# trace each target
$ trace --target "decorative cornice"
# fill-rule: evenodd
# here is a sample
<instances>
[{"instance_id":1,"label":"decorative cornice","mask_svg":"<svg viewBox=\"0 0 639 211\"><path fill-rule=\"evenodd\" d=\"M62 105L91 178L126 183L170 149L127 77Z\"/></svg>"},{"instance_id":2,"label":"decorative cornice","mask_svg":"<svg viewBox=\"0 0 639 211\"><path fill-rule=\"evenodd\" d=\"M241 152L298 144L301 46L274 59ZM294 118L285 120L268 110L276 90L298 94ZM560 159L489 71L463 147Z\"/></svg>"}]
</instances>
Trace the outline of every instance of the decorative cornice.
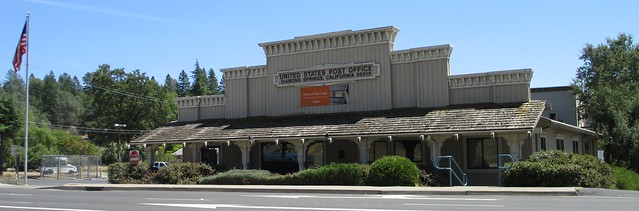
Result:
<instances>
[{"instance_id":1,"label":"decorative cornice","mask_svg":"<svg viewBox=\"0 0 639 211\"><path fill-rule=\"evenodd\" d=\"M506 85L515 84L530 84L533 75L533 71L530 69L520 69L518 70L514 70L500 71L472 74L457 75L449 76L449 86L451 89L462 88L472 88L490 86Z\"/></svg>"},{"instance_id":2,"label":"decorative cornice","mask_svg":"<svg viewBox=\"0 0 639 211\"><path fill-rule=\"evenodd\" d=\"M392 51L390 56L391 58L391 63L402 63L419 61L439 59L450 59L450 54L451 56L453 46L449 44L433 46L419 48L415 48L404 50L396 51Z\"/></svg>"},{"instance_id":3,"label":"decorative cornice","mask_svg":"<svg viewBox=\"0 0 639 211\"><path fill-rule=\"evenodd\" d=\"M258 66L244 66L229 68L225 68L220 70L223 74L225 80L235 79L246 78L265 77L266 75L266 66L264 65L260 65Z\"/></svg>"},{"instance_id":4,"label":"decorative cornice","mask_svg":"<svg viewBox=\"0 0 639 211\"><path fill-rule=\"evenodd\" d=\"M295 53L316 51L339 48L384 43L388 43L393 44L396 35L399 29L391 26L355 31L349 30L312 35L296 37L294 39L262 43L258 44L259 46L263 48L267 57L272 56L283 55Z\"/></svg>"},{"instance_id":5,"label":"decorative cornice","mask_svg":"<svg viewBox=\"0 0 639 211\"><path fill-rule=\"evenodd\" d=\"M197 107L218 106L224 106L225 104L225 95L206 95L204 96L203 96L181 97L176 99L178 109L179 108L192 108Z\"/></svg>"}]
</instances>

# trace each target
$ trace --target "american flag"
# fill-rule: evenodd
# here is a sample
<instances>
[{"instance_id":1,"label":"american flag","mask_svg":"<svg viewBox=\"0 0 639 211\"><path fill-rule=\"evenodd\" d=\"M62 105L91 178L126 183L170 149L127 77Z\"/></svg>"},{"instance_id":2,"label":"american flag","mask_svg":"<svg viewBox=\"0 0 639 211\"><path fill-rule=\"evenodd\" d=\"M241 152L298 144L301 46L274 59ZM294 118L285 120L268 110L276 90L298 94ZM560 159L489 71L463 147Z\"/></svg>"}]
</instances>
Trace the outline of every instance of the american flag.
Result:
<instances>
[{"instance_id":1,"label":"american flag","mask_svg":"<svg viewBox=\"0 0 639 211\"><path fill-rule=\"evenodd\" d=\"M19 72L22 62L22 57L27 51L27 23L26 21L22 31L20 40L17 46L13 60L13 64L15 72Z\"/></svg>"}]
</instances>

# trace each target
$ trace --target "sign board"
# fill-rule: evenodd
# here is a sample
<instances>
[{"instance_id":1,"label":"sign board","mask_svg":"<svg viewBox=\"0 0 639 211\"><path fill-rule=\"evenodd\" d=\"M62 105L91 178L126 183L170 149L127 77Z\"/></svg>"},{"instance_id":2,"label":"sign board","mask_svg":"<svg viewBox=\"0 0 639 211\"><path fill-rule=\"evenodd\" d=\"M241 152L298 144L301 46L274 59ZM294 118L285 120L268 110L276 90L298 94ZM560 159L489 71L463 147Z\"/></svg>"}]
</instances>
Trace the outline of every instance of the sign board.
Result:
<instances>
[{"instance_id":1,"label":"sign board","mask_svg":"<svg viewBox=\"0 0 639 211\"><path fill-rule=\"evenodd\" d=\"M349 81L365 79L372 79L380 75L379 65L374 63L351 63L353 64L329 65L316 66L305 68L279 72L274 75L274 84L278 86L292 86L304 84L317 84Z\"/></svg>"},{"instance_id":2,"label":"sign board","mask_svg":"<svg viewBox=\"0 0 639 211\"><path fill-rule=\"evenodd\" d=\"M139 162L140 158L139 155L139 150L130 150L129 152L129 156L130 164L134 166L136 166Z\"/></svg>"},{"instance_id":3,"label":"sign board","mask_svg":"<svg viewBox=\"0 0 639 211\"><path fill-rule=\"evenodd\" d=\"M300 100L301 98L301 107L318 106L330 105L331 103L330 92L330 87L328 86L312 86L310 87L301 87L300 91L301 93Z\"/></svg>"}]
</instances>

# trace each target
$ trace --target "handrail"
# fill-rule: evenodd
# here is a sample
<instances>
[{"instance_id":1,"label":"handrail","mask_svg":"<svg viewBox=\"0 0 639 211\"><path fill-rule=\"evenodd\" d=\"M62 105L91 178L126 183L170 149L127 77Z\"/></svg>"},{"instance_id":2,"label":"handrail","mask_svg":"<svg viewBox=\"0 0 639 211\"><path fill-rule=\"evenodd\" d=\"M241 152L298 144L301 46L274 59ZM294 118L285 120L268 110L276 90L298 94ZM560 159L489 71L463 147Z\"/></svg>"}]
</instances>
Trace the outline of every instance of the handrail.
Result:
<instances>
[{"instance_id":1,"label":"handrail","mask_svg":"<svg viewBox=\"0 0 639 211\"><path fill-rule=\"evenodd\" d=\"M460 167L456 161L453 156L449 155L445 156L437 156L433 162L434 167L440 170L445 170L449 171L449 178L450 186L453 186L453 175L463 186L467 186L468 182L467 174L463 172L462 168ZM442 158L447 159L448 159L448 166L446 167L440 167L439 164ZM454 165L456 166L458 171L462 174L462 178L459 177L452 167L452 164L456 164Z\"/></svg>"},{"instance_id":2,"label":"handrail","mask_svg":"<svg viewBox=\"0 0 639 211\"><path fill-rule=\"evenodd\" d=\"M509 158L511 163L514 161L512 155L508 154L498 154L498 183L501 187L502 185L502 171L505 170L506 170L512 167L512 164L507 166L505 166L505 164L502 159L505 158Z\"/></svg>"}]
</instances>

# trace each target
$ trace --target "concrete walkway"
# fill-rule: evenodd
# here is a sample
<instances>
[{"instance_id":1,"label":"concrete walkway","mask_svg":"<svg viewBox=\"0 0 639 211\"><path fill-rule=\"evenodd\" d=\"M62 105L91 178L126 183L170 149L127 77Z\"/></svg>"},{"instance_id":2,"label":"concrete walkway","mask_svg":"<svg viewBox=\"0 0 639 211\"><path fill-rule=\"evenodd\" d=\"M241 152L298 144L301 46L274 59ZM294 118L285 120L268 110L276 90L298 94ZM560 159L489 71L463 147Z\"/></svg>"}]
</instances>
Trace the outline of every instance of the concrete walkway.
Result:
<instances>
[{"instance_id":1,"label":"concrete walkway","mask_svg":"<svg viewBox=\"0 0 639 211\"><path fill-rule=\"evenodd\" d=\"M60 186L56 186L38 187L44 189L77 190L99 191L118 190L146 190L169 191L206 191L229 192L258 192L281 193L324 193L347 194L397 194L420 195L529 195L578 196L582 188L574 187L554 187L550 188L526 187L505 187L477 186L435 187L387 187L365 186L294 186L272 185L163 185L141 184L95 184L70 183Z\"/></svg>"}]
</instances>

